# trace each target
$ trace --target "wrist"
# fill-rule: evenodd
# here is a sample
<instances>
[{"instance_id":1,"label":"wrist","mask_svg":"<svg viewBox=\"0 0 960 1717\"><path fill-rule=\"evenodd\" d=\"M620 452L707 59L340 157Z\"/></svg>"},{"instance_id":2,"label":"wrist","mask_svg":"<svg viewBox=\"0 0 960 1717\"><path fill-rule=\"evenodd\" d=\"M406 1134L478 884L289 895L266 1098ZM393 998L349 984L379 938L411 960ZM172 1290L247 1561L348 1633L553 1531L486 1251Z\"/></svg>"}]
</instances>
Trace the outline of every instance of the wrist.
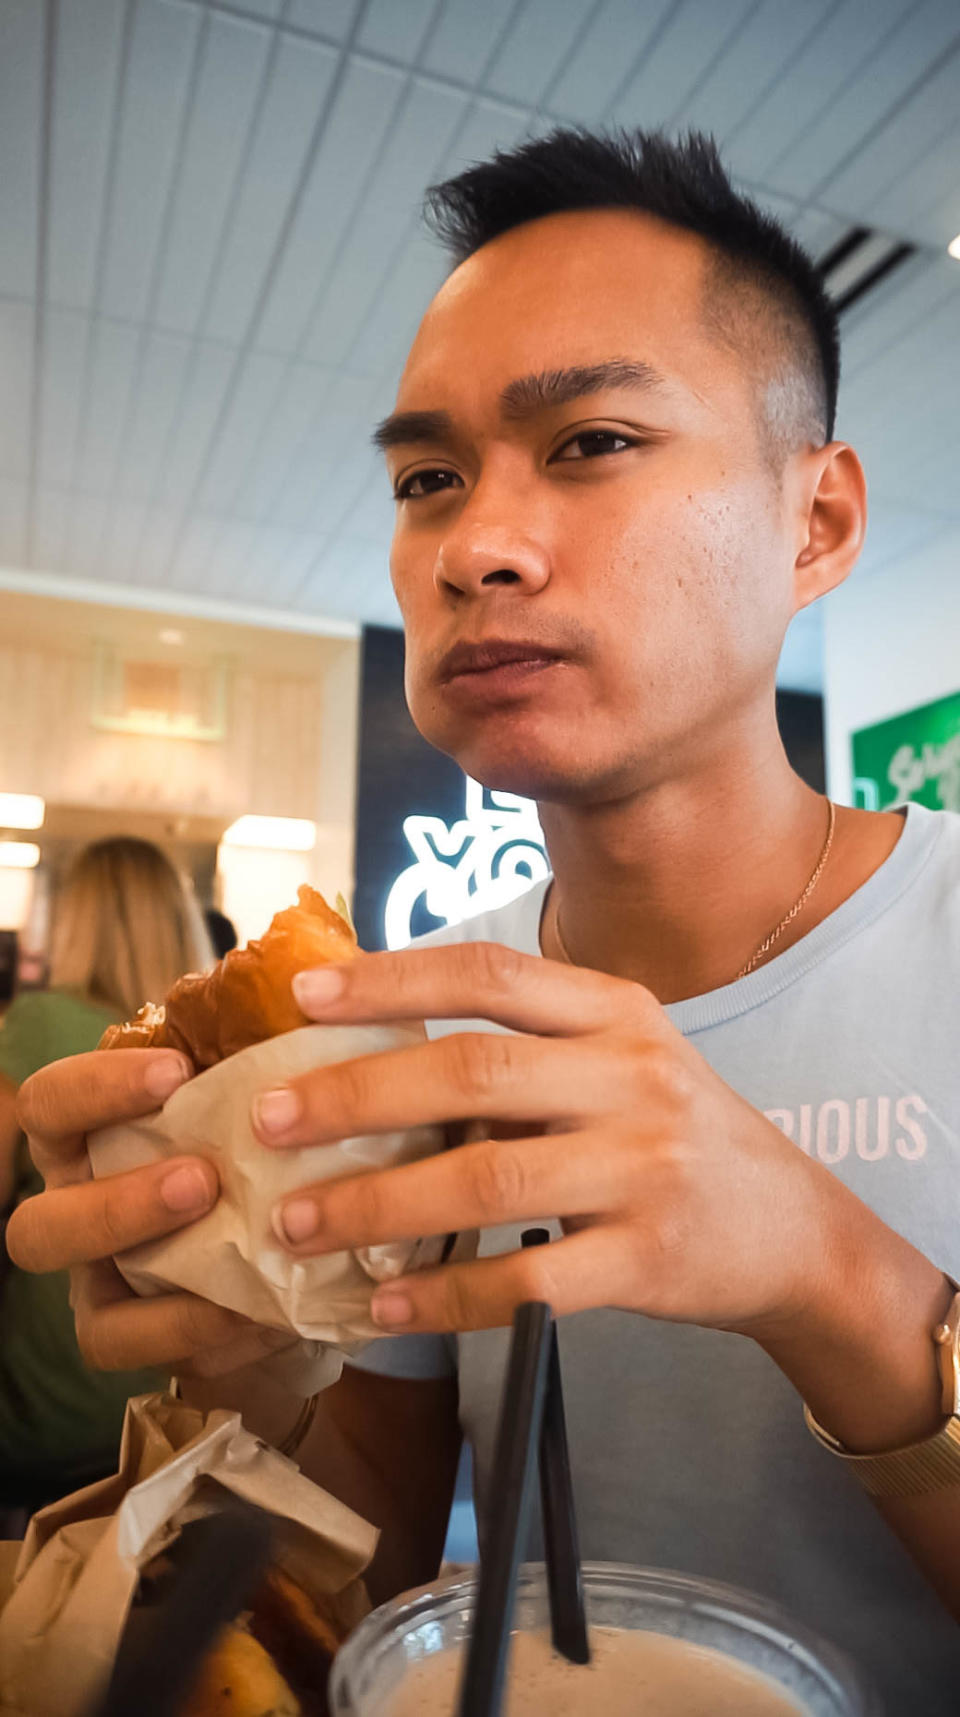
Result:
<instances>
[{"instance_id":1,"label":"wrist","mask_svg":"<svg viewBox=\"0 0 960 1717\"><path fill-rule=\"evenodd\" d=\"M903 1447L935 1435L943 1423L942 1386L933 1331L947 1315L955 1290L946 1276L914 1247L884 1224L862 1205L852 1224L844 1229L803 1308L772 1332L756 1339L796 1388L818 1424L852 1453L870 1453Z\"/></svg>"}]
</instances>

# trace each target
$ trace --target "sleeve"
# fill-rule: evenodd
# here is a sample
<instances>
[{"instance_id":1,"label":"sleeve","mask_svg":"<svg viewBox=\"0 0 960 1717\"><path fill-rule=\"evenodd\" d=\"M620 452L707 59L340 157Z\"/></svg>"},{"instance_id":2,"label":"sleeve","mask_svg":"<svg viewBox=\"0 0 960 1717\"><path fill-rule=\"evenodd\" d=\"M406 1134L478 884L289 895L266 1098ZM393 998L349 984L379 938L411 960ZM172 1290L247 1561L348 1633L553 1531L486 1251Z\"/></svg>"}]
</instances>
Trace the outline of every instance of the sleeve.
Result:
<instances>
[{"instance_id":1,"label":"sleeve","mask_svg":"<svg viewBox=\"0 0 960 1717\"><path fill-rule=\"evenodd\" d=\"M437 1379L458 1376L456 1338L442 1335L409 1335L382 1338L374 1341L346 1362L354 1368L384 1375L413 1380Z\"/></svg>"},{"instance_id":2,"label":"sleeve","mask_svg":"<svg viewBox=\"0 0 960 1717\"><path fill-rule=\"evenodd\" d=\"M4 1017L0 1031L0 1074L17 1088L51 1058L47 997L40 993L28 993L15 1000Z\"/></svg>"}]
</instances>

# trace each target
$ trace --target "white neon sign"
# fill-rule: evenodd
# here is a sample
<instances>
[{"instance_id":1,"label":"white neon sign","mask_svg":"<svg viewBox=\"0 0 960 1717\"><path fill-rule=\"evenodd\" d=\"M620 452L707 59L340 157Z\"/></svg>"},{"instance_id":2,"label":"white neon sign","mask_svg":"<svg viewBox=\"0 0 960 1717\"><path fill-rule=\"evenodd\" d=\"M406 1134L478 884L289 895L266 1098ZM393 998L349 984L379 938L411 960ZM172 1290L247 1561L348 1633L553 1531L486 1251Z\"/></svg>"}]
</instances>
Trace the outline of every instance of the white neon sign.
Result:
<instances>
[{"instance_id":1,"label":"white neon sign","mask_svg":"<svg viewBox=\"0 0 960 1717\"><path fill-rule=\"evenodd\" d=\"M386 902L384 925L387 948L400 949L412 941L412 918L421 901L430 915L450 926L510 902L550 872L535 802L505 792L487 791L469 776L466 780L465 815L449 826L438 817L415 815L404 818L403 831L415 859L394 881Z\"/></svg>"}]
</instances>

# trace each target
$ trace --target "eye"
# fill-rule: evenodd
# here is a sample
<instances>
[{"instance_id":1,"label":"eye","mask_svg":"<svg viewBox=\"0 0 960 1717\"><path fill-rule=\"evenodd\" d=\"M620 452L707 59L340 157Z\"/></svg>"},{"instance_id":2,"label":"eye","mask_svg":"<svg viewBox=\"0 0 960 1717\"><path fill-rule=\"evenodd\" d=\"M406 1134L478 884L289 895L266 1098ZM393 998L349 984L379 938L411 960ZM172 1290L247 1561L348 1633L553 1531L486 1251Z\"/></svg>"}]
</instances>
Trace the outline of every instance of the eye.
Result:
<instances>
[{"instance_id":1,"label":"eye","mask_svg":"<svg viewBox=\"0 0 960 1717\"><path fill-rule=\"evenodd\" d=\"M636 442L620 432L609 429L598 429L580 432L563 445L553 457L553 461L562 461L590 459L619 452L624 449L635 446Z\"/></svg>"},{"instance_id":2,"label":"eye","mask_svg":"<svg viewBox=\"0 0 960 1717\"><path fill-rule=\"evenodd\" d=\"M430 468L420 470L411 474L398 483L394 491L394 499L398 501L423 498L454 486L460 480L456 473L443 468Z\"/></svg>"}]
</instances>

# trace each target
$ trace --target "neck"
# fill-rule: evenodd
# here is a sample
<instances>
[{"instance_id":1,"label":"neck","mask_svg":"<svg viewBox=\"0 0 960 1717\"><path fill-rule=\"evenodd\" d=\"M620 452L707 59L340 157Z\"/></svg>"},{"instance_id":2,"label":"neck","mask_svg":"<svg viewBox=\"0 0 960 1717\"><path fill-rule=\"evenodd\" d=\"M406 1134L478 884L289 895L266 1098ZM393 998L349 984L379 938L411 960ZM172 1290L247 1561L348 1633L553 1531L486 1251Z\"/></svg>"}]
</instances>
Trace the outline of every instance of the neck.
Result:
<instances>
[{"instance_id":1,"label":"neck","mask_svg":"<svg viewBox=\"0 0 960 1717\"><path fill-rule=\"evenodd\" d=\"M540 813L555 878L552 909L545 917L544 953L562 958L554 927L559 920L563 945L574 962L640 982L666 1003L728 984L803 892L818 862L827 830L827 803L793 773L777 736L764 747L726 746L702 768L612 801L587 806L541 804ZM771 959L796 941L840 902L830 872L836 856L832 858L802 911L770 950ZM838 867L848 886L852 872L846 862ZM835 847L841 845L839 819Z\"/></svg>"}]
</instances>

